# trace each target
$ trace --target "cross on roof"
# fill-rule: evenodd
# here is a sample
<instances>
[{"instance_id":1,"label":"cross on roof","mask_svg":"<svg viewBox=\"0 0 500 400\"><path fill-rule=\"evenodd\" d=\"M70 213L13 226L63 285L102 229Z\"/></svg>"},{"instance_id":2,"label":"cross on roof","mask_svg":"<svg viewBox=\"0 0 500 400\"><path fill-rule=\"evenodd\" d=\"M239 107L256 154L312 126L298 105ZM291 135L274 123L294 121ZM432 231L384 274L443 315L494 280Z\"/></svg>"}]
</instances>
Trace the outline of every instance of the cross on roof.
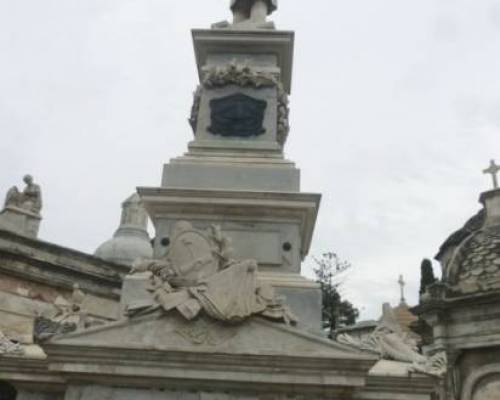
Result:
<instances>
[{"instance_id":1,"label":"cross on roof","mask_svg":"<svg viewBox=\"0 0 500 400\"><path fill-rule=\"evenodd\" d=\"M400 284L401 295L400 304L402 305L406 304L406 302L404 294L404 288L406 284L406 283L403 278L403 275L400 275L398 282L399 286Z\"/></svg>"},{"instance_id":2,"label":"cross on roof","mask_svg":"<svg viewBox=\"0 0 500 400\"><path fill-rule=\"evenodd\" d=\"M493 181L493 185L494 189L495 189L499 188L497 175L500 171L500 166L495 163L495 160L490 160L490 165L487 169L483 170L484 175L485 174L491 174Z\"/></svg>"}]
</instances>

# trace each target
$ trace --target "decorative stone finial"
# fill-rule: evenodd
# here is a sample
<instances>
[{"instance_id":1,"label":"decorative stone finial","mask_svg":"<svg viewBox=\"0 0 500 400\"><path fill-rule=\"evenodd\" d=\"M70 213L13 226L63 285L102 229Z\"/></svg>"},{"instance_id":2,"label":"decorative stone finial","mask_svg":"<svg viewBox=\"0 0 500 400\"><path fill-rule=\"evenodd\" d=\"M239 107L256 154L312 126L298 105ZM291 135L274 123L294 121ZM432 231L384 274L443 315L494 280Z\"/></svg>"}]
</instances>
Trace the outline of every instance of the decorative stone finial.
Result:
<instances>
[{"instance_id":1,"label":"decorative stone finial","mask_svg":"<svg viewBox=\"0 0 500 400\"><path fill-rule=\"evenodd\" d=\"M267 21L267 16L276 10L278 6L278 0L231 0L230 8L233 14L233 22L231 24L226 21L218 23L213 25L213 28L229 28L245 30L250 29L275 29L274 23Z\"/></svg>"},{"instance_id":2,"label":"decorative stone finial","mask_svg":"<svg viewBox=\"0 0 500 400\"><path fill-rule=\"evenodd\" d=\"M497 175L500 171L500 166L496 164L495 160L490 160L490 165L487 169L483 170L484 175L485 174L490 174L492 177L493 182L493 186L494 190L499 188Z\"/></svg>"},{"instance_id":3,"label":"decorative stone finial","mask_svg":"<svg viewBox=\"0 0 500 400\"><path fill-rule=\"evenodd\" d=\"M151 258L153 254L153 250L147 230L148 218L146 211L141 202L139 195L136 193L123 202L121 219L119 227L112 238L104 243L96 250L95 255L105 260L131 266L136 259Z\"/></svg>"},{"instance_id":4,"label":"decorative stone finial","mask_svg":"<svg viewBox=\"0 0 500 400\"><path fill-rule=\"evenodd\" d=\"M403 278L403 275L400 275L399 278L398 283L400 286L401 295L400 304L402 305L406 304L405 296L404 295L404 288L406 284L406 283Z\"/></svg>"}]
</instances>

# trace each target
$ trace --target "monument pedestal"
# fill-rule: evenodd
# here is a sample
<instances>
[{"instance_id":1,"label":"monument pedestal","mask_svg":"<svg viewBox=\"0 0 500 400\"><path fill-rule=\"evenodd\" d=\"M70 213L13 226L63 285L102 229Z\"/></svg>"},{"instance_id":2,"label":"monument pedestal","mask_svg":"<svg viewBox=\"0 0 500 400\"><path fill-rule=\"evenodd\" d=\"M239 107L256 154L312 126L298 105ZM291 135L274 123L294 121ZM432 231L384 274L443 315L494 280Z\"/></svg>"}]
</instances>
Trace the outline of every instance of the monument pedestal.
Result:
<instances>
[{"instance_id":1,"label":"monument pedestal","mask_svg":"<svg viewBox=\"0 0 500 400\"><path fill-rule=\"evenodd\" d=\"M321 293L317 284L300 276L301 262L309 250L320 201L320 195L307 193L293 192L239 191L161 188L139 188L138 192L156 228L155 258L162 258L169 250L174 226L180 221L188 221L198 229L205 229L217 224L230 239L235 259L253 259L257 261L261 280L271 283L276 289L278 294L286 296L286 300L303 325L309 329L319 331L321 323Z\"/></svg>"},{"instance_id":2,"label":"monument pedestal","mask_svg":"<svg viewBox=\"0 0 500 400\"><path fill-rule=\"evenodd\" d=\"M0 214L0 229L9 231L32 238L37 238L42 217L27 210L11 206L7 206Z\"/></svg>"}]
</instances>

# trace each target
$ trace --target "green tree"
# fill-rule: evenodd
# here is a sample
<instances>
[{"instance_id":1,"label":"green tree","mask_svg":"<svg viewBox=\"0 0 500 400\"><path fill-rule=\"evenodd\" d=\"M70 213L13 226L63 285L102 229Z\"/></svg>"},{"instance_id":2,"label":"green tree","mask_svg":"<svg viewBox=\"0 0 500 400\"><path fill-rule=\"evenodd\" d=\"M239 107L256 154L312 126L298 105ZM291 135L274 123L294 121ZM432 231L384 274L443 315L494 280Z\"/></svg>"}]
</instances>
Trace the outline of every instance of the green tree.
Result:
<instances>
[{"instance_id":1,"label":"green tree","mask_svg":"<svg viewBox=\"0 0 500 400\"><path fill-rule=\"evenodd\" d=\"M437 280L434 275L434 273L432 263L429 259L423 259L422 263L421 264L421 277L420 288L419 292L421 295L426 292L425 291L427 287L428 286L436 282Z\"/></svg>"},{"instance_id":2,"label":"green tree","mask_svg":"<svg viewBox=\"0 0 500 400\"><path fill-rule=\"evenodd\" d=\"M352 305L349 301L343 300L338 288L342 285L341 275L353 267L350 262L341 259L335 252L326 252L319 258L313 257L317 267L313 269L322 292L322 317L323 329L328 332L328 336L332 339L335 330L341 327L354 324L359 316L359 310Z\"/></svg>"}]
</instances>

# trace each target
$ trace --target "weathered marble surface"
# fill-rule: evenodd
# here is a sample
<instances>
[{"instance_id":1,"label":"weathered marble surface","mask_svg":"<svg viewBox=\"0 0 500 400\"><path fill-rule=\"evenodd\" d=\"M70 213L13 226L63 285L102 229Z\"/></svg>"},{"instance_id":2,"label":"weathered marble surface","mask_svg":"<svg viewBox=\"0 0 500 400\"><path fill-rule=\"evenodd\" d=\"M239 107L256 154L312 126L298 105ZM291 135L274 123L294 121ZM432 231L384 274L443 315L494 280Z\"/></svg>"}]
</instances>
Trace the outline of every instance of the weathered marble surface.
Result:
<instances>
[{"instance_id":1,"label":"weathered marble surface","mask_svg":"<svg viewBox=\"0 0 500 400\"><path fill-rule=\"evenodd\" d=\"M37 391L23 390L19 390L17 395L16 400L62 400L64 399L64 395L60 394L50 393L45 393Z\"/></svg>"},{"instance_id":2,"label":"weathered marble surface","mask_svg":"<svg viewBox=\"0 0 500 400\"><path fill-rule=\"evenodd\" d=\"M68 391L64 400L93 400L97 399L114 400L319 400L323 398L322 396L314 396L308 395L307 398L300 395L260 394L249 392L238 393L199 391L179 390L175 391L171 390L159 390L114 388L110 387L100 386L81 387L73 386Z\"/></svg>"}]
</instances>

